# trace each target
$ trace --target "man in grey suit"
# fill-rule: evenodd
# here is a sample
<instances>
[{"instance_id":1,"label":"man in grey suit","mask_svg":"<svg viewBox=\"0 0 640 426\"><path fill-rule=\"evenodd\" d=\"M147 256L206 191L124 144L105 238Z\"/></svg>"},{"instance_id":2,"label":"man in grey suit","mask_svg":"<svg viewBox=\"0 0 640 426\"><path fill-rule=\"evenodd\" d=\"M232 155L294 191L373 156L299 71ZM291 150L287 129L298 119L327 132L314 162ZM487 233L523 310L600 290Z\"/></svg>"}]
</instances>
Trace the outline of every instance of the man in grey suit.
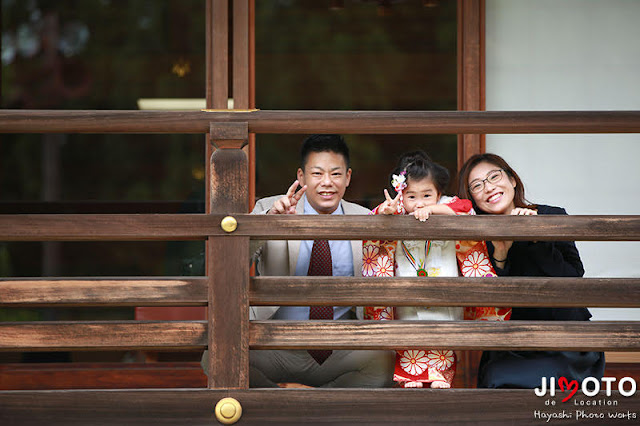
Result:
<instances>
[{"instance_id":1,"label":"man in grey suit","mask_svg":"<svg viewBox=\"0 0 640 426\"><path fill-rule=\"evenodd\" d=\"M307 350L251 350L250 355L250 387L381 387L390 386L392 382L394 355L393 351L362 351L336 350L326 354L327 358L318 362ZM297 178L285 195L263 198L256 203L253 214L345 214L366 215L370 211L362 206L342 200L350 181L349 151L342 137L338 135L312 135L303 142L301 152L301 166L297 171ZM314 249L314 241L274 241L262 242L256 251L257 270L260 275L271 276L301 276L312 275L310 265ZM362 256L362 241L337 240L328 242L330 265L326 265L333 276L361 276ZM251 307L251 319L271 319L310 320L310 307L283 306L279 307ZM361 307L333 307L332 318L341 320L361 318Z\"/></svg>"}]
</instances>

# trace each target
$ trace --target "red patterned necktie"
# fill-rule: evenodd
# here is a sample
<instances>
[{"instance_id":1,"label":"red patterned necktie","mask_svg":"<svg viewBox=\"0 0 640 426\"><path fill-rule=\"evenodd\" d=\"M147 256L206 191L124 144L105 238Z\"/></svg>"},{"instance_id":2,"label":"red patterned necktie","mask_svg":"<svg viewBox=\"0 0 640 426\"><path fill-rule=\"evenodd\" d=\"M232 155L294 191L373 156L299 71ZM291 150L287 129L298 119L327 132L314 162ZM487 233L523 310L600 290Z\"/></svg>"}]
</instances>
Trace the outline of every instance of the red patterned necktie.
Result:
<instances>
[{"instance_id":1,"label":"red patterned necktie","mask_svg":"<svg viewBox=\"0 0 640 426\"><path fill-rule=\"evenodd\" d=\"M330 247L327 240L314 240L307 276L332 276L332 264ZM333 320L333 306L312 306L310 309L309 320ZM318 364L322 364L331 354L333 350L308 350L309 354L315 359Z\"/></svg>"}]
</instances>

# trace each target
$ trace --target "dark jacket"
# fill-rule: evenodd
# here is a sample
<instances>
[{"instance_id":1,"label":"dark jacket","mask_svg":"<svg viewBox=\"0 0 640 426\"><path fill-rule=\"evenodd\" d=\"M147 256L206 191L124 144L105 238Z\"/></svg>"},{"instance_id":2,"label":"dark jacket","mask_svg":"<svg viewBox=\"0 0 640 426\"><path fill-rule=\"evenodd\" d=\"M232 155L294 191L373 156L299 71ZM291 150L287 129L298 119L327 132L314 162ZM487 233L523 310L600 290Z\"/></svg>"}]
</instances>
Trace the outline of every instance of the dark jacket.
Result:
<instances>
[{"instance_id":1,"label":"dark jacket","mask_svg":"<svg viewBox=\"0 0 640 426\"><path fill-rule=\"evenodd\" d=\"M497 268L494 262L493 266L499 276L548 277L583 277L584 269L576 246L573 241L514 241L509 251L504 269ZM578 321L587 320L592 316L586 308L517 308L513 308L511 320L535 320ZM567 215L565 209L558 207L537 205L538 215ZM491 242L487 242L489 253L492 257L494 248Z\"/></svg>"},{"instance_id":2,"label":"dark jacket","mask_svg":"<svg viewBox=\"0 0 640 426\"><path fill-rule=\"evenodd\" d=\"M542 377L565 377L570 381L574 379L581 383L584 378L592 376L600 379L604 372L604 352L539 351L487 351L483 353L478 372L478 387L487 388L534 388L540 386ZM514 241L508 253L504 270L494 266L499 276L511 276L582 277L585 271L574 241ZM511 320L521 321L526 320L587 321L591 316L587 308L555 308L547 307L525 308L514 307ZM542 205L537 205L538 215L551 214L567 214L563 208ZM494 248L491 242L487 242L489 254L493 255Z\"/></svg>"}]
</instances>

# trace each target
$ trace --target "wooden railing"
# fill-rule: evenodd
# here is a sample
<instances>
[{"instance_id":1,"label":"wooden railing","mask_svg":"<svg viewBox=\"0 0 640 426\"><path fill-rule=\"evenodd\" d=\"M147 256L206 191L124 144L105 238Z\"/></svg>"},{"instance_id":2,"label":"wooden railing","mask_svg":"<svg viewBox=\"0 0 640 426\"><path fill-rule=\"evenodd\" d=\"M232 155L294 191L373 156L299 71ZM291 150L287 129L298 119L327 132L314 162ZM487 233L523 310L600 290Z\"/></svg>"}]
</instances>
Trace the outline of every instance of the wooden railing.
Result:
<instances>
[{"instance_id":1,"label":"wooden railing","mask_svg":"<svg viewBox=\"0 0 640 426\"><path fill-rule=\"evenodd\" d=\"M110 111L0 111L0 132L78 132L209 133L217 148L211 160L211 214L159 215L0 215L0 241L207 240L208 260L206 277L0 279L0 306L208 306L208 321L108 321L0 323L0 351L211 349L209 389L151 390L0 391L0 422L4 424L124 424L167 423L186 424L215 423L213 408L222 397L235 397L244 408L240 424L361 423L407 424L416 422L518 424L545 422L534 411L552 411L530 390L484 390L338 389L332 390L248 389L248 349L332 348L337 349L412 348L640 351L640 321L596 322L498 322L248 321L249 305L367 305L464 306L640 307L640 278L436 278L427 280L403 278L376 279L317 277L249 277L250 239L407 239L445 239L640 241L640 216L432 217L425 225L407 217L344 217L254 216L246 214L247 189L246 157L241 149L250 132L305 133L309 132L394 133L640 132L640 112L445 112L301 112L165 113ZM620 405L614 411L640 412L639 395L627 399L613 392ZM220 228L221 220L231 214L238 224L230 233ZM587 413L606 414L610 406L588 407ZM574 423L602 422L602 418L575 418ZM552 398L562 408L562 394Z\"/></svg>"},{"instance_id":2,"label":"wooden railing","mask_svg":"<svg viewBox=\"0 0 640 426\"><path fill-rule=\"evenodd\" d=\"M319 133L367 134L419 134L558 133L640 133L640 111L448 111L268 111L264 110L221 112L150 111L76 110L1 110L0 115L0 133L177 133L208 133L212 122L221 123L247 123L249 132L254 133L298 134Z\"/></svg>"}]
</instances>

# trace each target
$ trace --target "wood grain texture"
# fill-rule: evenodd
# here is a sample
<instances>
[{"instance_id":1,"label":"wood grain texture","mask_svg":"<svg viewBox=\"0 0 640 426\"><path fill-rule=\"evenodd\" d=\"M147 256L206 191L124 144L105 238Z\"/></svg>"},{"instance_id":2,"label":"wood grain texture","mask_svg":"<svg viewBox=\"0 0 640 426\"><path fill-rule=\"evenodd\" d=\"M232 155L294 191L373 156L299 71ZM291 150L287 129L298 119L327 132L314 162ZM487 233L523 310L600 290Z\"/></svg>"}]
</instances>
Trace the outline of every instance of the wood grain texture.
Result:
<instances>
[{"instance_id":1,"label":"wood grain texture","mask_svg":"<svg viewBox=\"0 0 640 426\"><path fill-rule=\"evenodd\" d=\"M65 389L95 389L190 388L205 388L207 381L199 362L155 362L153 363L102 363L4 364L0 365L0 390L42 390Z\"/></svg>"},{"instance_id":2,"label":"wood grain texture","mask_svg":"<svg viewBox=\"0 0 640 426\"><path fill-rule=\"evenodd\" d=\"M260 306L280 305L291 306L309 305L358 306L450 306L454 305L473 306L485 306L604 307L640 307L640 278L578 278L518 277L472 278L456 277L412 278L310 277L252 277L250 281L249 304ZM0 278L0 307L147 306L204 306L208 304L206 277L164 278L141 277L137 278L25 278Z\"/></svg>"},{"instance_id":3,"label":"wood grain texture","mask_svg":"<svg viewBox=\"0 0 640 426\"><path fill-rule=\"evenodd\" d=\"M212 215L219 214L236 214L247 213L248 207L248 162L247 157L243 150L239 149L218 149L212 153L211 162L211 174L210 178L211 184L211 207L210 211ZM248 137L247 133L244 140Z\"/></svg>"},{"instance_id":4,"label":"wood grain texture","mask_svg":"<svg viewBox=\"0 0 640 426\"><path fill-rule=\"evenodd\" d=\"M496 306L547 307L640 307L640 278L577 278L523 277L472 278L458 277L400 278L324 277L252 277L250 288L250 301L252 305L317 306Z\"/></svg>"},{"instance_id":5,"label":"wood grain texture","mask_svg":"<svg viewBox=\"0 0 640 426\"><path fill-rule=\"evenodd\" d=\"M479 321L293 321L252 321L250 328L250 347L256 349L400 349L441 348L468 350L559 350L580 351L603 350L632 351L640 349L640 322L587 322L517 321L495 322Z\"/></svg>"},{"instance_id":6,"label":"wood grain texture","mask_svg":"<svg viewBox=\"0 0 640 426\"><path fill-rule=\"evenodd\" d=\"M408 216L361 216L357 215L335 216L328 215L311 219L302 215L254 215L237 213L237 209L218 207L217 214L101 215L0 215L0 241L38 241L61 240L71 241L140 240L183 240L204 239L208 236L228 235L220 227L220 220L229 213L238 220L238 228L232 235L263 239L311 239L315 238L342 239L387 239L392 240L414 238L448 240L462 239L549 240L605 241L640 241L640 215L614 216L547 215L539 216L433 216L424 224ZM244 197L222 192L215 203L220 206L227 202L241 202ZM237 185L230 176L228 181L222 180L215 183L221 188ZM230 152L242 150L219 150L215 152Z\"/></svg>"},{"instance_id":7,"label":"wood grain texture","mask_svg":"<svg viewBox=\"0 0 640 426\"><path fill-rule=\"evenodd\" d=\"M361 321L255 321L250 323L248 345L254 349L304 349L308 348L367 349L439 348L497 350L502 349L542 350L587 350L636 351L640 349L640 322L535 322L531 321L479 322ZM204 349L207 344L207 330L205 321L155 322L58 322L0 323L0 351L42 351L164 349ZM230 326L220 333L235 334L223 342L226 346L244 345L240 338L242 330ZM244 364L241 353L235 352L239 368ZM232 364L227 363L225 368L232 369ZM221 352L217 358L225 359Z\"/></svg>"},{"instance_id":8,"label":"wood grain texture","mask_svg":"<svg viewBox=\"0 0 640 426\"><path fill-rule=\"evenodd\" d=\"M322 215L311 220L301 215L248 215L238 217L238 235L245 235L260 239L311 239L316 238L339 239L427 239L442 240L453 239L476 240L495 239L518 240L574 240L597 241L614 240L631 241L640 239L640 216L568 216L564 215L524 216L501 216L497 215L475 216L431 216L427 222L420 222L409 216L363 216L349 215L333 217Z\"/></svg>"},{"instance_id":9,"label":"wood grain texture","mask_svg":"<svg viewBox=\"0 0 640 426\"><path fill-rule=\"evenodd\" d=\"M250 55L249 48L249 27L250 23L249 18L249 6L250 0L233 0L233 46L232 50L233 60L233 82L232 93L235 109L249 109L249 88L250 84L249 69L249 59Z\"/></svg>"},{"instance_id":10,"label":"wood grain texture","mask_svg":"<svg viewBox=\"0 0 640 426\"><path fill-rule=\"evenodd\" d=\"M249 360L248 329L249 304L248 299L249 277L249 237L239 237L234 232L222 236L210 237L207 242L208 308L208 346L209 350L208 367L208 388L220 387L240 389L249 387ZM211 213L246 213L248 208L248 163L246 154L240 149L217 149L211 157ZM242 126L218 126L230 132L231 137L247 141L248 135L244 122Z\"/></svg>"},{"instance_id":11,"label":"wood grain texture","mask_svg":"<svg viewBox=\"0 0 640 426\"><path fill-rule=\"evenodd\" d=\"M206 52L205 56L206 64L206 102L207 108L226 109L228 96L228 65L229 61L228 54L229 35L228 26L228 0L207 0L206 5L206 11L207 15L206 24Z\"/></svg>"},{"instance_id":12,"label":"wood grain texture","mask_svg":"<svg viewBox=\"0 0 640 426\"><path fill-rule=\"evenodd\" d=\"M457 41L458 51L458 110L465 111L480 111L485 109L484 90L485 86L484 53L485 44L484 35L484 15L485 5L484 0L457 0L457 25L458 37ZM463 164L470 156L485 152L485 136L481 134L464 134L458 136L458 170Z\"/></svg>"},{"instance_id":13,"label":"wood grain texture","mask_svg":"<svg viewBox=\"0 0 640 426\"><path fill-rule=\"evenodd\" d=\"M551 133L640 133L640 111L283 111L221 112L191 111L86 110L0 110L0 133L208 133L210 122L240 121L249 123L249 132L256 133L296 134L321 133L366 134L486 134Z\"/></svg>"},{"instance_id":14,"label":"wood grain texture","mask_svg":"<svg viewBox=\"0 0 640 426\"><path fill-rule=\"evenodd\" d=\"M222 233L220 226L221 217L214 217L203 214L140 214L132 215L110 214L72 214L30 215L0 215L0 240L7 241L45 241L49 240L68 241L105 241L109 240L130 241L169 240L204 240L208 234Z\"/></svg>"},{"instance_id":15,"label":"wood grain texture","mask_svg":"<svg viewBox=\"0 0 640 426\"><path fill-rule=\"evenodd\" d=\"M76 322L0 322L0 351L40 351L99 350L188 349L204 349L207 343L207 326L205 321L182 321L178 322L148 321L80 321Z\"/></svg>"},{"instance_id":16,"label":"wood grain texture","mask_svg":"<svg viewBox=\"0 0 640 426\"><path fill-rule=\"evenodd\" d=\"M249 239L228 236L212 238L208 241L209 251L208 272L209 278L209 308L208 312L209 324L208 344L209 350L209 388L223 387L240 389L249 387L249 303L248 298L249 276L248 264L249 254Z\"/></svg>"},{"instance_id":17,"label":"wood grain texture","mask_svg":"<svg viewBox=\"0 0 640 426\"><path fill-rule=\"evenodd\" d=\"M210 128L210 137L214 146L217 148L230 149L239 149L248 143L248 123L244 122L220 123L212 122Z\"/></svg>"},{"instance_id":18,"label":"wood grain texture","mask_svg":"<svg viewBox=\"0 0 640 426\"><path fill-rule=\"evenodd\" d=\"M544 406L545 398L536 397L532 390L460 389L436 390L424 389L291 389L209 390L178 390L103 391L99 390L51 391L0 391L0 421L4 426L25 425L60 425L79 424L120 425L125 424L148 425L217 425L213 412L214 405L223 397L234 397L243 406L243 414L238 425L336 425L445 424L468 425L542 425L546 420L534 417L534 411L558 412L565 408L573 413L573 409L562 403L563 393L558 393L554 399L556 403L555 410ZM617 400L619 404L614 411L608 406L593 406L584 410L591 413L624 412L638 412L640 408L640 397L623 398L616 391L608 398L602 393L592 398ZM575 413L572 419L562 420L562 424L604 424L600 419L575 419ZM582 400L591 399L578 394L573 398ZM631 424L617 419L620 424Z\"/></svg>"},{"instance_id":19,"label":"wood grain texture","mask_svg":"<svg viewBox=\"0 0 640 426\"><path fill-rule=\"evenodd\" d=\"M207 306L207 279L203 277L190 277L170 278L93 278L89 279L69 278L50 278L14 279L0 278L0 307L30 307L53 306L58 307L85 306Z\"/></svg>"}]
</instances>

